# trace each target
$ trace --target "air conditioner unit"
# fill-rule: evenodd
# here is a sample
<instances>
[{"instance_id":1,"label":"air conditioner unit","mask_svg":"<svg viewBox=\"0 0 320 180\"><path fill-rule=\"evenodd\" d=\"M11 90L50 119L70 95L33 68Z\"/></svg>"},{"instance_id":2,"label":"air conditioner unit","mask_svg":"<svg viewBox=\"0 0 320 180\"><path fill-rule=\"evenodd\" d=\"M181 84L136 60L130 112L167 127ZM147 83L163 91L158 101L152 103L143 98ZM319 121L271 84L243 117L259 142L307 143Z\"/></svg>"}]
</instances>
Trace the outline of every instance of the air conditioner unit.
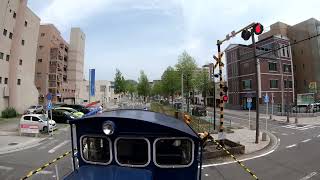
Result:
<instances>
[{"instance_id":1,"label":"air conditioner unit","mask_svg":"<svg viewBox=\"0 0 320 180\"><path fill-rule=\"evenodd\" d=\"M4 87L3 92L3 97L9 97L9 87Z\"/></svg>"}]
</instances>

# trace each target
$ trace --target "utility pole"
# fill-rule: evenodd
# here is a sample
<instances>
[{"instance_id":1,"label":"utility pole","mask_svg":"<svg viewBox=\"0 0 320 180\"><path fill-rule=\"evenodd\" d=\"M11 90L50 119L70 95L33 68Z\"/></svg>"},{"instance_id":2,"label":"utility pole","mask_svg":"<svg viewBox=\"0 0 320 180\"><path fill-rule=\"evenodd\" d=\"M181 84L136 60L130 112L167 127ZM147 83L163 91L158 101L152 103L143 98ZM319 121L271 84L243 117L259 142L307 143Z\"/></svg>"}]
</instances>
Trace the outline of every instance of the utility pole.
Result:
<instances>
[{"instance_id":1,"label":"utility pole","mask_svg":"<svg viewBox=\"0 0 320 180\"><path fill-rule=\"evenodd\" d=\"M284 88L287 88L286 99L286 103L287 117L287 122L288 124L290 120L289 119L289 98L288 100L289 96L289 79L287 75L286 78L286 86L288 86ZM288 72L288 68L286 66L286 72Z\"/></svg>"},{"instance_id":2,"label":"utility pole","mask_svg":"<svg viewBox=\"0 0 320 180\"><path fill-rule=\"evenodd\" d=\"M183 85L183 81L184 83L183 78L183 73L181 70L181 91L182 101L182 105L184 102L184 98ZM183 109L183 108L182 107L182 109Z\"/></svg>"},{"instance_id":3,"label":"utility pole","mask_svg":"<svg viewBox=\"0 0 320 180\"><path fill-rule=\"evenodd\" d=\"M216 87L215 78L215 74L214 72L215 68L213 65L213 99L214 113L214 119L213 117L214 125L214 131L216 128Z\"/></svg>"},{"instance_id":4,"label":"utility pole","mask_svg":"<svg viewBox=\"0 0 320 180\"><path fill-rule=\"evenodd\" d=\"M256 135L255 142L256 144L259 143L259 100L260 102L259 96L260 92L259 91L259 82L260 80L258 75L259 71L258 61L256 55L256 45L254 35L254 30L253 28L251 34L252 32L251 39L252 37L253 54L256 67Z\"/></svg>"}]
</instances>

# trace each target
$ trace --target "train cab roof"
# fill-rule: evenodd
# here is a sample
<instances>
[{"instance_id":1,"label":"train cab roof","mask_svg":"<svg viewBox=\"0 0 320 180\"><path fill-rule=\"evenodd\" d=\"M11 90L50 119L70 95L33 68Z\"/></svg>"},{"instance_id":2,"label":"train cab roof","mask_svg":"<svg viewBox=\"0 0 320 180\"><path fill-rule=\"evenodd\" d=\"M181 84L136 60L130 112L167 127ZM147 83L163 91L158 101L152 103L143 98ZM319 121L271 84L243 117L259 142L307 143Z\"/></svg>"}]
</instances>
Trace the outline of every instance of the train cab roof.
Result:
<instances>
[{"instance_id":1,"label":"train cab roof","mask_svg":"<svg viewBox=\"0 0 320 180\"><path fill-rule=\"evenodd\" d=\"M118 110L108 111L102 113L80 119L76 119L69 122L71 124L82 126L82 128L77 128L79 132L76 133L92 133L103 134L101 123L108 120L115 122L115 131L122 135L127 134L133 133L148 134L157 134L161 135L169 134L172 136L176 135L181 136L187 136L194 139L199 139L199 138L196 132L192 130L192 128L183 121L164 114L159 113L150 111L139 110L125 109Z\"/></svg>"}]
</instances>

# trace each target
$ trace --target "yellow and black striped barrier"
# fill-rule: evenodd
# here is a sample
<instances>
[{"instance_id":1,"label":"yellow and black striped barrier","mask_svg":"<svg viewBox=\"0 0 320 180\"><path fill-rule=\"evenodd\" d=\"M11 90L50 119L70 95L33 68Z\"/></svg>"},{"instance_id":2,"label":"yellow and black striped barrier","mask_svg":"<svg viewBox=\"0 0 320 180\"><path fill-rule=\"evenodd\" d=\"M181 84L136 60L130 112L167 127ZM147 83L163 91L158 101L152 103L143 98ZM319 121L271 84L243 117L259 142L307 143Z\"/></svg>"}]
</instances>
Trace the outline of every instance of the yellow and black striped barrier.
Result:
<instances>
[{"instance_id":1,"label":"yellow and black striped barrier","mask_svg":"<svg viewBox=\"0 0 320 180\"><path fill-rule=\"evenodd\" d=\"M62 155L61 155L50 162L46 164L45 164L41 167L33 171L31 171L25 176L20 179L23 180L24 180L39 172L43 170L52 164L68 155L73 151L69 151L67 152Z\"/></svg>"},{"instance_id":2,"label":"yellow and black striped barrier","mask_svg":"<svg viewBox=\"0 0 320 180\"><path fill-rule=\"evenodd\" d=\"M224 147L220 145L220 143L213 139L213 142L220 148L221 148L236 161L241 167L251 175L254 179L258 180L258 177L249 169L240 161L232 154Z\"/></svg>"}]
</instances>

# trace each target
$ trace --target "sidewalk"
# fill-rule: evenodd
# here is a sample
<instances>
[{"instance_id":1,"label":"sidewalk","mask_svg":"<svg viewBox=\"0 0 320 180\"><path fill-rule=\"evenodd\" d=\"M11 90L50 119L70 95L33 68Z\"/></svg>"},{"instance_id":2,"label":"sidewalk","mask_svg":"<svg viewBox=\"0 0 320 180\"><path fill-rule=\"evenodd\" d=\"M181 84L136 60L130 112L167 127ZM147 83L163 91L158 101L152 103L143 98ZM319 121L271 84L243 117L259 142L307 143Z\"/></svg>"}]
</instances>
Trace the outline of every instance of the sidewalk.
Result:
<instances>
[{"instance_id":1,"label":"sidewalk","mask_svg":"<svg viewBox=\"0 0 320 180\"><path fill-rule=\"evenodd\" d=\"M242 128L244 129L231 129L235 132L233 133L228 133L226 134L226 138L232 141L240 144L245 146L245 154L247 154L258 151L266 147L270 142L270 138L268 135L266 141L263 141L261 140L262 136L262 132L260 132L260 136L259 143L257 144L255 144L255 135L256 131L254 130L250 130L246 128ZM218 134L213 134L214 139L216 139L218 138Z\"/></svg>"},{"instance_id":2,"label":"sidewalk","mask_svg":"<svg viewBox=\"0 0 320 180\"><path fill-rule=\"evenodd\" d=\"M4 154L13 152L18 151L29 148L39 145L40 142L46 138L41 136L40 134L40 137L32 137L32 135L28 136L19 136L19 132L18 130L20 117L15 118L5 119L0 119L0 154Z\"/></svg>"}]
</instances>

